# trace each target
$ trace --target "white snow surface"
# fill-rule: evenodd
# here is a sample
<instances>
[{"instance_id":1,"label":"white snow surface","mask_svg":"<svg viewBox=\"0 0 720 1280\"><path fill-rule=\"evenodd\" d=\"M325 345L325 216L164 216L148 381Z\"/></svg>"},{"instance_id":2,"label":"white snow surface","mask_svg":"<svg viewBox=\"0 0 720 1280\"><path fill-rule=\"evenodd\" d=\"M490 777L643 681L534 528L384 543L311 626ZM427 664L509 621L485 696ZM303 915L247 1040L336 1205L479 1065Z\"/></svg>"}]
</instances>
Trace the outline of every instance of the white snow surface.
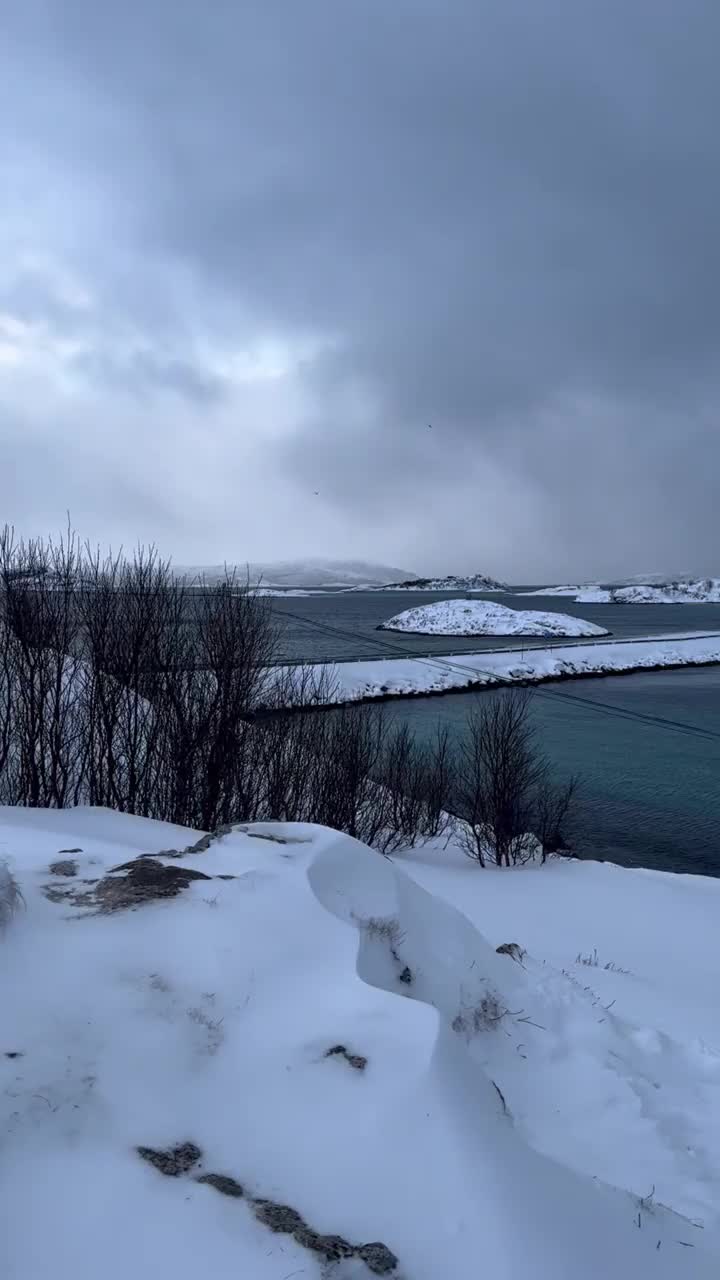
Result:
<instances>
[{"instance_id":1,"label":"white snow surface","mask_svg":"<svg viewBox=\"0 0 720 1280\"><path fill-rule=\"evenodd\" d=\"M720 603L720 578L710 578L691 581L681 581L657 585L638 585L605 589L584 589L575 596L576 601L584 603L653 604L681 604Z\"/></svg>"},{"instance_id":2,"label":"white snow surface","mask_svg":"<svg viewBox=\"0 0 720 1280\"><path fill-rule=\"evenodd\" d=\"M177 859L161 851L192 846L200 834L104 810L1 810L0 836L26 904L8 925L0 952L3 1280L111 1280L212 1277L216 1280L368 1280L374 1274L359 1255L328 1264L288 1233L272 1233L252 1210L261 1198L293 1207L314 1231L341 1235L354 1244L381 1240L396 1257L395 1280L468 1280L479 1273L497 1280L715 1280L720 1260L720 1006L717 999L719 881L572 861L508 870L480 869L452 849L428 848L390 861L345 836L317 827L267 824L236 829ZM105 915L56 895L68 888L82 890L120 863L147 853L217 878L193 881L178 896ZM201 1149L200 1161L178 1177L166 1177L137 1155L137 1146L167 1149L185 1141ZM246 1194L234 1199L195 1178L213 1173L236 1179ZM328 1050L339 1046L368 1060L364 1071ZM75 862L74 877L48 870L58 857ZM523 949L513 958L494 949L512 941Z\"/></svg>"},{"instance_id":3,"label":"white snow surface","mask_svg":"<svg viewBox=\"0 0 720 1280\"><path fill-rule=\"evenodd\" d=\"M380 629L410 632L418 634L467 636L478 635L509 635L586 637L608 635L607 629L569 615L542 611L512 609L495 601L458 599L449 599L423 605L404 611L385 622Z\"/></svg>"},{"instance_id":4,"label":"white snow surface","mask_svg":"<svg viewBox=\"0 0 720 1280\"><path fill-rule=\"evenodd\" d=\"M697 632L684 636L672 635L652 637L643 640L576 643L543 647L532 643L522 648L501 648L457 655L391 658L317 665L318 671L327 676L328 702L334 704L360 700L446 692L470 687L544 682L548 680L618 674L649 669L720 664L720 632Z\"/></svg>"}]
</instances>

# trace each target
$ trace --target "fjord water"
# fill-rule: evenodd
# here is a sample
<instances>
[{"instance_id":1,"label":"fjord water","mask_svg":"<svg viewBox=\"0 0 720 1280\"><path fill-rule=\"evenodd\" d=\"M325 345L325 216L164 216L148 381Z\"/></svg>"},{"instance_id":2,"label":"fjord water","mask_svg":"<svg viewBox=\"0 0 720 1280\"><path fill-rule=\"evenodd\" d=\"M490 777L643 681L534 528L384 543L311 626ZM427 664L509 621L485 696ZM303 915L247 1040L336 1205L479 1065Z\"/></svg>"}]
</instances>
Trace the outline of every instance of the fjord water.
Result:
<instances>
[{"instance_id":1,"label":"fjord water","mask_svg":"<svg viewBox=\"0 0 720 1280\"><path fill-rule=\"evenodd\" d=\"M560 777L577 772L583 780L578 800L578 852L585 857L659 869L720 875L720 667L709 667L545 684L532 695L532 715L539 741ZM439 725L447 725L454 736L461 736L469 708L478 700L507 696L503 690L495 693L472 693L388 703L390 714L406 719L420 737L433 735ZM715 740L609 713L608 707L681 721L719 734ZM553 695L553 690L584 700L572 703Z\"/></svg>"},{"instance_id":2,"label":"fjord water","mask_svg":"<svg viewBox=\"0 0 720 1280\"><path fill-rule=\"evenodd\" d=\"M283 654L293 661L338 660L397 656L397 650L414 654L444 654L468 652L497 647L518 647L520 640L495 636L460 638L377 631L378 626L404 610L443 599L455 598L461 593L389 592L349 592L304 597L272 598L272 609L281 627ZM505 593L472 595L474 598L495 600L511 608L557 612L583 618L608 630L619 640L652 634L685 633L696 631L720 631L720 604L648 605L577 604L571 598L526 596ZM543 641L531 637L527 645L563 644L562 639Z\"/></svg>"},{"instance_id":3,"label":"fjord water","mask_svg":"<svg viewBox=\"0 0 720 1280\"><path fill-rule=\"evenodd\" d=\"M720 667L707 667L566 682L541 686L534 696L532 712L540 741L561 775L577 771L583 779L579 816L583 856L660 869L720 875L720 738L695 736L667 726L650 725L615 714L608 707L690 724L720 735ZM436 593L353 593L272 601L276 616L284 620L286 653L297 660L392 656L385 643L414 654L457 653L519 643L494 637L465 640L376 632L377 625L402 609L444 597ZM511 606L568 612L607 628L620 640L644 635L720 631L720 605L578 605L566 598L494 597ZM500 692L456 694L388 703L388 714L406 719L420 736L433 735L438 724L447 724L453 734L460 735L470 706L478 699L504 695ZM585 698L586 703L570 703L553 692Z\"/></svg>"}]
</instances>

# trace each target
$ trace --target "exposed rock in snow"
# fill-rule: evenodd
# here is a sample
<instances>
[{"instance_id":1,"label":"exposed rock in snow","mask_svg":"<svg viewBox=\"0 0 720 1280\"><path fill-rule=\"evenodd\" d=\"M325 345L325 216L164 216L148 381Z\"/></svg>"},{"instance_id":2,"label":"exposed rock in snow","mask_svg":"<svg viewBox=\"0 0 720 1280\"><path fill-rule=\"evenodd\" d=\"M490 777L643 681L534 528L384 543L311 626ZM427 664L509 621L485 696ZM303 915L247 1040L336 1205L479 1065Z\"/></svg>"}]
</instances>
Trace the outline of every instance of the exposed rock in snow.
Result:
<instances>
[{"instance_id":1,"label":"exposed rock in snow","mask_svg":"<svg viewBox=\"0 0 720 1280\"><path fill-rule=\"evenodd\" d=\"M391 618L377 629L433 635L453 635L457 636L490 635L506 636L510 635L578 637L600 636L609 634L605 629L594 624L568 615L538 611L522 611L509 608L494 601L456 599L440 601L407 610Z\"/></svg>"}]
</instances>

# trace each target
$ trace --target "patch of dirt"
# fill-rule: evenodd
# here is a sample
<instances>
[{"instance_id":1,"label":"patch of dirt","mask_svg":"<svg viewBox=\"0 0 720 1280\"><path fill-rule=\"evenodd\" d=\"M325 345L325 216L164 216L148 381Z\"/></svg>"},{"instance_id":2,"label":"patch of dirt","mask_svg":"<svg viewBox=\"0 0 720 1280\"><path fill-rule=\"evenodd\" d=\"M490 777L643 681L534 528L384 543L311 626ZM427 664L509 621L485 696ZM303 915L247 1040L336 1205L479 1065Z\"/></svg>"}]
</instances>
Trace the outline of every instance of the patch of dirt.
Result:
<instances>
[{"instance_id":1,"label":"patch of dirt","mask_svg":"<svg viewBox=\"0 0 720 1280\"><path fill-rule=\"evenodd\" d=\"M253 1207L256 1218L273 1232L293 1234L297 1231L305 1228L304 1220L297 1211L288 1206L264 1199L258 1199L253 1201Z\"/></svg>"},{"instance_id":2,"label":"patch of dirt","mask_svg":"<svg viewBox=\"0 0 720 1280\"><path fill-rule=\"evenodd\" d=\"M329 1263L353 1257L362 1261L373 1275L390 1275L398 1267L398 1259L386 1245L378 1241L355 1245L338 1235L318 1233L307 1224L300 1213L290 1206L267 1199L248 1195L241 1184L229 1175L210 1173L195 1175L195 1181L212 1187L220 1193L231 1198L246 1200L251 1207L256 1219L274 1233L291 1235L297 1243ZM141 1146L136 1148L138 1154L165 1176L177 1177L189 1172L202 1158L202 1150L190 1141L166 1150L162 1150ZM340 1053L340 1045L334 1052Z\"/></svg>"},{"instance_id":3,"label":"patch of dirt","mask_svg":"<svg viewBox=\"0 0 720 1280\"><path fill-rule=\"evenodd\" d=\"M83 907L96 906L94 890L75 888L60 884L47 884L42 887L44 894L49 901L55 904L68 904L74 906Z\"/></svg>"},{"instance_id":4,"label":"patch of dirt","mask_svg":"<svg viewBox=\"0 0 720 1280\"><path fill-rule=\"evenodd\" d=\"M233 1198L243 1198L244 1194L243 1188L236 1180L231 1177L224 1175L210 1173L197 1176L195 1180L199 1183L210 1185L220 1193Z\"/></svg>"},{"instance_id":5,"label":"patch of dirt","mask_svg":"<svg viewBox=\"0 0 720 1280\"><path fill-rule=\"evenodd\" d=\"M337 1044L328 1049L324 1055L325 1059L335 1056L342 1057L348 1064L352 1068L359 1071L364 1071L368 1061L366 1057L358 1054L350 1053L345 1046L341 1044Z\"/></svg>"},{"instance_id":6,"label":"patch of dirt","mask_svg":"<svg viewBox=\"0 0 720 1280\"><path fill-rule=\"evenodd\" d=\"M382 1242L371 1242L361 1246L357 1250L357 1255L367 1266L372 1273L379 1275L389 1274L397 1267L398 1259Z\"/></svg>"},{"instance_id":7,"label":"patch of dirt","mask_svg":"<svg viewBox=\"0 0 720 1280\"><path fill-rule=\"evenodd\" d=\"M100 911L109 912L134 907L143 903L176 896L194 880L211 880L209 875L189 868L165 865L154 858L144 856L136 860L114 867L104 879L99 882L95 892Z\"/></svg>"},{"instance_id":8,"label":"patch of dirt","mask_svg":"<svg viewBox=\"0 0 720 1280\"><path fill-rule=\"evenodd\" d=\"M49 873L56 876L73 877L77 875L78 871L78 863L73 859L57 860L50 864L48 869Z\"/></svg>"},{"instance_id":9,"label":"patch of dirt","mask_svg":"<svg viewBox=\"0 0 720 1280\"><path fill-rule=\"evenodd\" d=\"M141 1158L154 1166L158 1171L166 1176L176 1177L188 1173L202 1158L202 1150L191 1142L186 1142L166 1150L161 1150L139 1145L136 1149Z\"/></svg>"}]
</instances>

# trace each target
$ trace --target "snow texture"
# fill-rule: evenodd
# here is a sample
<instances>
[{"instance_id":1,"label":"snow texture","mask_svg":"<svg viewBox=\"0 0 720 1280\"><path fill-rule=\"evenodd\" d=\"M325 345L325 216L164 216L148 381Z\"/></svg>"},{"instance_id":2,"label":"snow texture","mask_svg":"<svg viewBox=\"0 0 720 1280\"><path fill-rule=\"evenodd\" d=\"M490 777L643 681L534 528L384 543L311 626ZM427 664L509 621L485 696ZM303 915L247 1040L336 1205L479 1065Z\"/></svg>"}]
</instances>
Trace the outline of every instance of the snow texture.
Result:
<instances>
[{"instance_id":1,"label":"snow texture","mask_svg":"<svg viewBox=\"0 0 720 1280\"><path fill-rule=\"evenodd\" d=\"M427 848L393 863L347 837L318 827L264 824L226 829L215 837L96 808L59 811L4 809L0 835L27 906L10 922L0 952L2 1280L195 1279L202 1273L219 1280L367 1280L382 1273L400 1280L608 1280L715 1280L720 1259L720 1010L717 999L719 881L560 860L519 870L480 870L456 851ZM86 895L144 854L169 867L202 872L177 895L106 913Z\"/></svg>"},{"instance_id":2,"label":"snow texture","mask_svg":"<svg viewBox=\"0 0 720 1280\"><path fill-rule=\"evenodd\" d=\"M415 634L468 636L477 635L520 635L554 637L585 637L608 635L607 629L569 615L548 612L512 609L495 601L458 599L449 599L435 602L407 610L391 618L378 629L410 632Z\"/></svg>"}]
</instances>

